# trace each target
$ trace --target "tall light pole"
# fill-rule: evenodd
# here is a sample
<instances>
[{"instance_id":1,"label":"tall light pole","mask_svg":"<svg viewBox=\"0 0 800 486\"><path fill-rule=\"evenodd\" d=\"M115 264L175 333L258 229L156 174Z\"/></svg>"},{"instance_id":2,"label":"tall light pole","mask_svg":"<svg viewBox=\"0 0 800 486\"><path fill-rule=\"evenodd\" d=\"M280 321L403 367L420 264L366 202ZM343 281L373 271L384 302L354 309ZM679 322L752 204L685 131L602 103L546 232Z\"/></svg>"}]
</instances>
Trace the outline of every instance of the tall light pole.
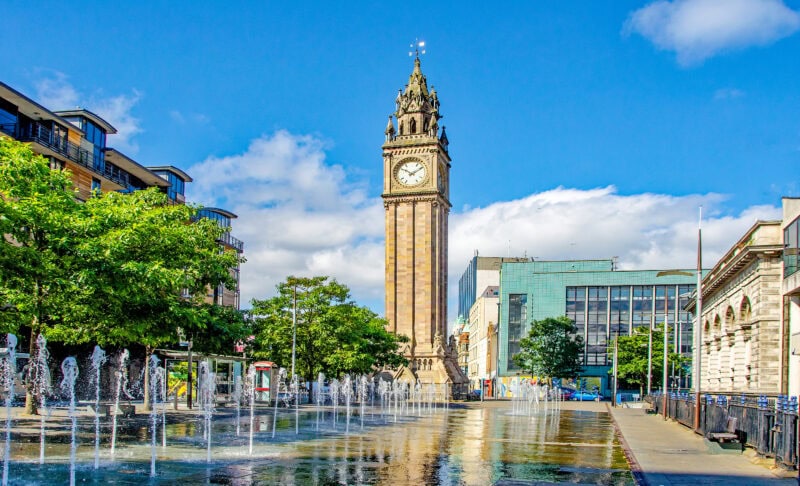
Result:
<instances>
[{"instance_id":1,"label":"tall light pole","mask_svg":"<svg viewBox=\"0 0 800 486\"><path fill-rule=\"evenodd\" d=\"M702 217L702 205L699 209L698 234L697 259L697 274L696 303L695 314L697 318L694 332L695 336L694 346L696 353L693 376L693 383L695 390L695 405L694 428L696 432L700 429L701 366L702 352L702 247L701 229Z\"/></svg>"},{"instance_id":2,"label":"tall light pole","mask_svg":"<svg viewBox=\"0 0 800 486\"><path fill-rule=\"evenodd\" d=\"M293 309L292 313L293 325L292 353L291 372L291 376L294 380L295 372L296 350L296 327L297 329L296 313L297 309L296 308L297 303L296 294L297 287L296 284L293 287Z\"/></svg>"}]
</instances>

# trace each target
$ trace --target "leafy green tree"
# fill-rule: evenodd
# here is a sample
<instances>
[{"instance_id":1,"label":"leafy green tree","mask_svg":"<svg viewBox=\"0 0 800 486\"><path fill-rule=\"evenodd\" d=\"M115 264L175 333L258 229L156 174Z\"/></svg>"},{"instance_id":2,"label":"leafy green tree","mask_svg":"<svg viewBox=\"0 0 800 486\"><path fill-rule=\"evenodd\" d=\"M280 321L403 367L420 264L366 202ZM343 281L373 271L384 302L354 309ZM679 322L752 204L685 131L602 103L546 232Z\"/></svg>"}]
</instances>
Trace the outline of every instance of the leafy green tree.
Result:
<instances>
[{"instance_id":1,"label":"leafy green tree","mask_svg":"<svg viewBox=\"0 0 800 486\"><path fill-rule=\"evenodd\" d=\"M583 337L577 334L577 329L572 320L564 316L554 318L548 318L533 321L527 337L520 339L520 347L521 351L512 357L514 363L524 371L540 377L555 378L569 378L577 376L582 370L580 359L583 349Z\"/></svg>"},{"instance_id":2,"label":"leafy green tree","mask_svg":"<svg viewBox=\"0 0 800 486\"><path fill-rule=\"evenodd\" d=\"M617 376L620 381L629 386L638 386L642 396L647 382L648 372L648 350L650 346L650 337L649 328L639 327L634 329L633 335L627 336L619 336L617 348ZM651 366L652 374L651 383L653 387L660 387L663 379L664 334L662 329L653 329L652 334L652 349ZM677 368L683 366L688 359L680 354L668 351L668 366L673 365ZM609 350L609 355L613 355L613 343Z\"/></svg>"},{"instance_id":3,"label":"leafy green tree","mask_svg":"<svg viewBox=\"0 0 800 486\"><path fill-rule=\"evenodd\" d=\"M29 344L31 355L35 349L36 336L47 329L53 322L61 320L78 310L81 304L73 297L89 293L73 278L75 265L79 262L74 251L77 236L75 225L80 216L80 205L76 200L70 173L62 170L51 170L46 159L33 153L28 146L5 137L0 137L0 236L0 304L4 308L2 323L4 332L20 333L26 330L30 333ZM32 389L28 387L26 394L26 412L34 413Z\"/></svg>"},{"instance_id":4,"label":"leafy green tree","mask_svg":"<svg viewBox=\"0 0 800 486\"><path fill-rule=\"evenodd\" d=\"M350 300L349 288L325 276L305 278L291 276L277 286L278 295L269 299L252 301L253 327L256 342L252 343L254 356L273 361L287 368L291 367L293 326L292 312L296 308L296 358L295 373L307 381L314 381L320 372L330 376L340 376L345 373L365 373L376 367L401 365L407 363L399 352L399 343L406 339L385 331L385 321L368 309L357 305Z\"/></svg>"}]
</instances>

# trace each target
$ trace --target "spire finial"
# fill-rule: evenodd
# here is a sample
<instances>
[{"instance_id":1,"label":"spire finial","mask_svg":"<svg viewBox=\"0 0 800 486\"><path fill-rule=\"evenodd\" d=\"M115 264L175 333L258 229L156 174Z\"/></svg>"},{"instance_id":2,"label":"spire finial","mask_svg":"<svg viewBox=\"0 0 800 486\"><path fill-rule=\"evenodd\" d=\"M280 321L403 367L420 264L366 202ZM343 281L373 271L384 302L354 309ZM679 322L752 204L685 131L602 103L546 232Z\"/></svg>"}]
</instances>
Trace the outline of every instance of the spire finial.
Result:
<instances>
[{"instance_id":1,"label":"spire finial","mask_svg":"<svg viewBox=\"0 0 800 486\"><path fill-rule=\"evenodd\" d=\"M415 55L418 60L420 56L426 54L425 45L425 41L417 39L410 45L411 51L409 51L409 56Z\"/></svg>"}]
</instances>

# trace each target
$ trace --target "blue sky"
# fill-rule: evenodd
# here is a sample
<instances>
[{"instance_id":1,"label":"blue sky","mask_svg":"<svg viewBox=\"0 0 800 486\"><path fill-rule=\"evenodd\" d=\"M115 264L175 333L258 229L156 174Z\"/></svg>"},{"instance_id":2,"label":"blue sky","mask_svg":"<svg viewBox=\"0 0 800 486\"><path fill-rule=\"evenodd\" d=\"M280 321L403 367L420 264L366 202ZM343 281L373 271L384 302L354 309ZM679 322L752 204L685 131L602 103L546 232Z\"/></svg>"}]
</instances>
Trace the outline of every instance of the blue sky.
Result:
<instances>
[{"instance_id":1,"label":"blue sky","mask_svg":"<svg viewBox=\"0 0 800 486\"><path fill-rule=\"evenodd\" d=\"M286 274L331 274L352 287L354 297L381 312L383 273L382 166L380 146L396 92L406 83L412 67L408 46L416 37L427 41L422 70L439 94L451 151L451 291L475 249L484 255L524 254L544 258L591 258L619 256L623 268L692 267L698 205L706 208L707 262L712 263L757 219L778 218L781 196L800 196L797 173L800 157L800 0L687 0L663 1L521 2L501 7L448 2L388 4L384 2L241 2L229 7L215 2L143 2L120 6L113 2L11 2L3 4L4 28L0 31L2 80L54 110L81 106L100 113L121 130L108 142L145 165L175 164L196 178L186 191L195 202L222 206L239 214L233 233L245 241L248 260L242 270L244 299L269 296Z\"/></svg>"}]
</instances>

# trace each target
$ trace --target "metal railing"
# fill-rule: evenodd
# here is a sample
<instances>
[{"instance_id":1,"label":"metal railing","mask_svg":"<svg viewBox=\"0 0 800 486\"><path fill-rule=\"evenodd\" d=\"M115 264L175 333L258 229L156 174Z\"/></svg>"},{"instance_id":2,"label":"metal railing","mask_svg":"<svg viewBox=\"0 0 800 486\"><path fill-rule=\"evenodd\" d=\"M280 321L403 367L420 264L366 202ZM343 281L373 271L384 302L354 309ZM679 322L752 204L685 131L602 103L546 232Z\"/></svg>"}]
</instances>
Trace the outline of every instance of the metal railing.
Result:
<instances>
[{"instance_id":1,"label":"metal railing","mask_svg":"<svg viewBox=\"0 0 800 486\"><path fill-rule=\"evenodd\" d=\"M218 239L218 241L237 250L239 253L243 252L244 242L232 236L229 232L224 232Z\"/></svg>"},{"instance_id":2,"label":"metal railing","mask_svg":"<svg viewBox=\"0 0 800 486\"><path fill-rule=\"evenodd\" d=\"M729 416L737 419L736 432L742 443L752 448L761 456L774 458L777 465L789 469L796 469L798 465L798 402L797 397L756 395L708 395L702 395L700 406L700 421L698 433L707 436L712 433L726 431ZM694 427L694 417L696 406L693 393L670 393L667 397L667 416L690 428ZM650 402L655 412L659 414L663 413L662 397L659 392L647 397L646 401Z\"/></svg>"},{"instance_id":3,"label":"metal railing","mask_svg":"<svg viewBox=\"0 0 800 486\"><path fill-rule=\"evenodd\" d=\"M48 127L38 122L34 122L29 125L5 124L0 127L4 133L8 133L23 142L34 142L64 156L70 160L124 187L129 187L129 174L115 165L98 160L93 153L71 142L64 136L58 136Z\"/></svg>"}]
</instances>

